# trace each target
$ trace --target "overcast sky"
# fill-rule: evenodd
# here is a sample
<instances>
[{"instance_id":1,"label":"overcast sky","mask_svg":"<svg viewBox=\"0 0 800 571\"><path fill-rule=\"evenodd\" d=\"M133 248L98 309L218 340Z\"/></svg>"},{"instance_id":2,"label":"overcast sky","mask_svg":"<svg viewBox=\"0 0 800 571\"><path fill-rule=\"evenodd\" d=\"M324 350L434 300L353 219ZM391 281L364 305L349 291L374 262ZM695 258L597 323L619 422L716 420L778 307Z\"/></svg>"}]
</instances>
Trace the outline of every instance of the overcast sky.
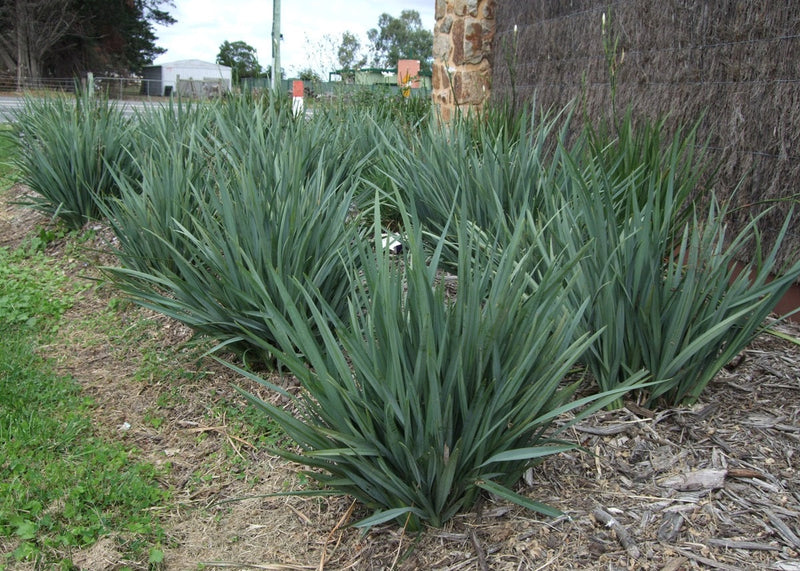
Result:
<instances>
[{"instance_id":1,"label":"overcast sky","mask_svg":"<svg viewBox=\"0 0 800 571\"><path fill-rule=\"evenodd\" d=\"M302 69L310 67L321 73L332 64L331 60L335 55L323 38L328 35L339 41L343 32L349 30L359 37L363 46L367 45L366 31L377 26L379 16L384 12L398 18L403 9L417 10L425 28L433 31L435 0L390 0L386 1L352 0L282 0L281 5L281 27L284 40L281 45L281 66L290 78ZM272 55L271 41L273 0L173 0L176 7L168 11L178 22L168 27L156 26L157 45L168 50L155 60L156 64L187 59L198 59L214 63L222 42L243 41L255 48L261 65L265 67L271 63Z\"/></svg>"}]
</instances>

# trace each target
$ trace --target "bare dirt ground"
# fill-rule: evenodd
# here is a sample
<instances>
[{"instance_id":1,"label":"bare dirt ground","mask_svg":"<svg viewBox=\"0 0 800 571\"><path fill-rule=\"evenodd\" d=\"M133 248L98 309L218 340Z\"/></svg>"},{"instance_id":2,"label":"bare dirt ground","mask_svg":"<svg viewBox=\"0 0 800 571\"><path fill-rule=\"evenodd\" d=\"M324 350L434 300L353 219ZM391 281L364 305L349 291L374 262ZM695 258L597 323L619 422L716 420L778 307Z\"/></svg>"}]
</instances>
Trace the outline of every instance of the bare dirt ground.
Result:
<instances>
[{"instance_id":1,"label":"bare dirt ground","mask_svg":"<svg viewBox=\"0 0 800 571\"><path fill-rule=\"evenodd\" d=\"M651 412L630 402L621 410L599 413L569 433L587 452L560 455L529 471L519 491L564 511L559 519L544 518L487 497L473 513L461 514L441 529L430 529L416 537L395 526L376 527L366 534L346 526L366 514L348 498L262 497L273 493L300 488L304 484L298 468L269 454L231 412L247 406L232 385L258 390L220 364L202 356L186 327L134 306L110 313L116 321L104 329L86 330L87 319L105 315L120 296L109 286L98 280L65 316L57 343L41 349L55 358L60 369L76 378L97 404L94 421L100 433L135 444L142 459L166 467L163 485L173 491L174 503L159 510L168 537L162 569L434 569L438 570L617 569L749 569L800 570L800 346L769 335L761 336L712 382L696 406ZM18 188L0 198L0 246L16 246L47 220L9 203L23 190ZM82 569L148 568L146 564L123 560L120 547L127 538L110 536L71 558ZM103 251L107 237L101 230L79 257L74 279L99 278L94 263L114 263ZM800 339L800 328L789 324L779 330ZM64 256L64 248L55 243L48 250L49 255ZM157 361L150 364L152 347L159 348Z\"/></svg>"}]
</instances>

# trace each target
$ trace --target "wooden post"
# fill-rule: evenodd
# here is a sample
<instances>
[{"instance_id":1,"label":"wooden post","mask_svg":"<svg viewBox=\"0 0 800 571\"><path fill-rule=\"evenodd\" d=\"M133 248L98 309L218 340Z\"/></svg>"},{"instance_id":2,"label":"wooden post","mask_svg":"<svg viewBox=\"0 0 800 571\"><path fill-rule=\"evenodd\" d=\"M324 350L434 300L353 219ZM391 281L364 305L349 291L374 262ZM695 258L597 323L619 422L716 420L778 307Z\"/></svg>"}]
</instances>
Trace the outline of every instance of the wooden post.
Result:
<instances>
[{"instance_id":1,"label":"wooden post","mask_svg":"<svg viewBox=\"0 0 800 571\"><path fill-rule=\"evenodd\" d=\"M292 91L293 95L292 110L294 115L298 116L303 113L304 109L304 85L302 80L293 80L293 87Z\"/></svg>"}]
</instances>

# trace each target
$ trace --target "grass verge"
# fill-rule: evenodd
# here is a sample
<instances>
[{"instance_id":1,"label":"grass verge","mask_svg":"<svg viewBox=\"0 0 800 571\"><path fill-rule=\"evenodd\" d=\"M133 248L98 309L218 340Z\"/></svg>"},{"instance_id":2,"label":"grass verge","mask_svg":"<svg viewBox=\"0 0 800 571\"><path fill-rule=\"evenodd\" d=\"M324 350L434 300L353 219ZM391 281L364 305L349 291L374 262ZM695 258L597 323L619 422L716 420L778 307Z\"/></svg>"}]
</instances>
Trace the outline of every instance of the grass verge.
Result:
<instances>
[{"instance_id":1,"label":"grass verge","mask_svg":"<svg viewBox=\"0 0 800 571\"><path fill-rule=\"evenodd\" d=\"M104 535L113 535L120 551L133 561L158 562L164 534L157 516L150 508L169 500L169 493L156 481L160 473L152 465L135 461L136 450L121 444L106 441L97 435L91 419L93 402L85 396L75 379L54 374L52 365L36 351L39 344L48 340L57 326L60 315L72 302L75 290L64 273L54 266L53 261L41 254L32 255L0 249L0 328L5 332L0 338L0 570L23 561L34 564L36 568L72 568L71 555L78 549L88 547Z\"/></svg>"},{"instance_id":2,"label":"grass verge","mask_svg":"<svg viewBox=\"0 0 800 571\"><path fill-rule=\"evenodd\" d=\"M13 155L16 145L14 131L10 125L0 125L0 190L4 190L16 182L17 176L17 172L12 163Z\"/></svg>"}]
</instances>

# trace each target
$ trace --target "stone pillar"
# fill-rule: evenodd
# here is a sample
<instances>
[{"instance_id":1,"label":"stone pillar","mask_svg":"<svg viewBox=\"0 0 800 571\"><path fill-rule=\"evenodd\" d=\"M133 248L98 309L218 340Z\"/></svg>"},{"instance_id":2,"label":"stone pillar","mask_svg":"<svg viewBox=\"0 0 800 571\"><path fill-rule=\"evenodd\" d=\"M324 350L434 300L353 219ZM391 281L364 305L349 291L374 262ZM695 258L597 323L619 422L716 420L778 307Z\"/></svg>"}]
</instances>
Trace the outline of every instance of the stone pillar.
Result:
<instances>
[{"instance_id":1,"label":"stone pillar","mask_svg":"<svg viewBox=\"0 0 800 571\"><path fill-rule=\"evenodd\" d=\"M489 98L491 85L491 68L489 59L495 28L495 0L436 0L432 78L432 97L443 121L449 121L458 109L463 113L481 110Z\"/></svg>"}]
</instances>

